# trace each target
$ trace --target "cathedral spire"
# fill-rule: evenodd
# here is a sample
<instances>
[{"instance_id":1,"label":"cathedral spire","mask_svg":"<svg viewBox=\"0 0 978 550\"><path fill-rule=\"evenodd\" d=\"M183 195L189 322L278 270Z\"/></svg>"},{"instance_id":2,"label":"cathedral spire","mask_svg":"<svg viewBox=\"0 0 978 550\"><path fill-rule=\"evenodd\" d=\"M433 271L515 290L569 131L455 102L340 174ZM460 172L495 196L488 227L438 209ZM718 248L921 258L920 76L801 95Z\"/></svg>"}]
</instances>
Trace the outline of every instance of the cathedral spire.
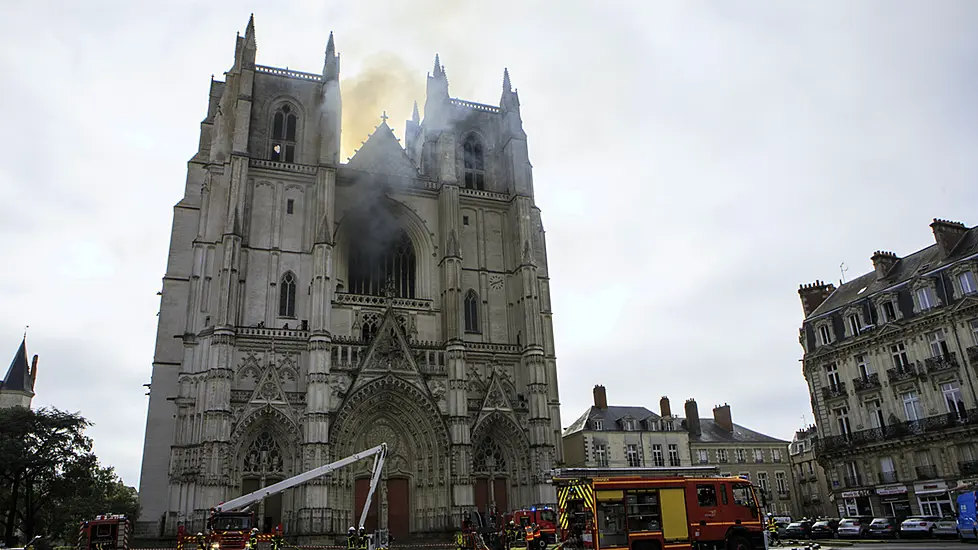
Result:
<instances>
[{"instance_id":1,"label":"cathedral spire","mask_svg":"<svg viewBox=\"0 0 978 550\"><path fill-rule=\"evenodd\" d=\"M419 108L417 101L415 100L414 102L412 116L412 121L415 123L420 123L420 119Z\"/></svg>"},{"instance_id":2,"label":"cathedral spire","mask_svg":"<svg viewBox=\"0 0 978 550\"><path fill-rule=\"evenodd\" d=\"M508 68L504 68L503 83L503 91L504 93L513 91L512 89L509 72L508 73Z\"/></svg>"},{"instance_id":3,"label":"cathedral spire","mask_svg":"<svg viewBox=\"0 0 978 550\"><path fill-rule=\"evenodd\" d=\"M434 70L432 74L435 77L443 76L443 68L440 63L439 54L436 53L434 63Z\"/></svg>"},{"instance_id":4,"label":"cathedral spire","mask_svg":"<svg viewBox=\"0 0 978 550\"><path fill-rule=\"evenodd\" d=\"M246 29L245 37L246 45L249 44L253 47L256 46L255 28L254 21L254 15L253 12L250 16Z\"/></svg>"},{"instance_id":5,"label":"cathedral spire","mask_svg":"<svg viewBox=\"0 0 978 550\"><path fill-rule=\"evenodd\" d=\"M323 72L323 77L324 81L338 80L339 74L339 57L335 52L335 46L333 33L331 30L328 40L325 52L325 56Z\"/></svg>"}]
</instances>

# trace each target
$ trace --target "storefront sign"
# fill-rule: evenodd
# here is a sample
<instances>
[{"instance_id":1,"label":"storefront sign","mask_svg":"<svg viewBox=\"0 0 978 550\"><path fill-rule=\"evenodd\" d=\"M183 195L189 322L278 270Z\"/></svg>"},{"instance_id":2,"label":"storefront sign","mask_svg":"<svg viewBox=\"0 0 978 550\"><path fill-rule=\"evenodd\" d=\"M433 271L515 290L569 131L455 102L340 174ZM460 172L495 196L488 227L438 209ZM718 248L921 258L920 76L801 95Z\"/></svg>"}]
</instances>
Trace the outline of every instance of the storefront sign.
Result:
<instances>
[{"instance_id":1,"label":"storefront sign","mask_svg":"<svg viewBox=\"0 0 978 550\"><path fill-rule=\"evenodd\" d=\"M934 481L932 482L926 482L916 483L914 486L914 490L916 494L926 494L941 493L949 491L946 481Z\"/></svg>"},{"instance_id":2,"label":"storefront sign","mask_svg":"<svg viewBox=\"0 0 978 550\"><path fill-rule=\"evenodd\" d=\"M903 485L898 486L878 487L876 489L876 493L881 496L896 495L905 495L907 492L907 487Z\"/></svg>"},{"instance_id":3,"label":"storefront sign","mask_svg":"<svg viewBox=\"0 0 978 550\"><path fill-rule=\"evenodd\" d=\"M870 490L858 490L856 491L851 491L843 492L842 495L843 498L850 499L862 497L866 497L870 496Z\"/></svg>"}]
</instances>

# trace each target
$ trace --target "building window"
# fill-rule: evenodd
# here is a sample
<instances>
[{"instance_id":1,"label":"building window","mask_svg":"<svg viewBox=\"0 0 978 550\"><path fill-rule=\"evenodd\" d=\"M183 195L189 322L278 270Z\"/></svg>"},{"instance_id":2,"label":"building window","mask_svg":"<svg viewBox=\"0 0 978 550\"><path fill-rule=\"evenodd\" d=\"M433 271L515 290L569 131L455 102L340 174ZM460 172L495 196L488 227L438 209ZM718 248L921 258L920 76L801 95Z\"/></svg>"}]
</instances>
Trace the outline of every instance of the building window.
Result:
<instances>
[{"instance_id":1,"label":"building window","mask_svg":"<svg viewBox=\"0 0 978 550\"><path fill-rule=\"evenodd\" d=\"M758 485L762 491L767 492L769 491L769 480L767 472L758 472L757 479Z\"/></svg>"},{"instance_id":2,"label":"building window","mask_svg":"<svg viewBox=\"0 0 978 550\"><path fill-rule=\"evenodd\" d=\"M469 135L466 139L463 146L464 172L465 187L471 189L484 190L485 182L485 167L483 146L475 136Z\"/></svg>"},{"instance_id":3,"label":"building window","mask_svg":"<svg viewBox=\"0 0 978 550\"><path fill-rule=\"evenodd\" d=\"M700 464L706 464L709 462L708 451L704 449L697 450L697 457Z\"/></svg>"},{"instance_id":4,"label":"building window","mask_svg":"<svg viewBox=\"0 0 978 550\"><path fill-rule=\"evenodd\" d=\"M974 271L969 271L958 274L958 281L963 295L975 293L978 289L978 284L976 284L976 277Z\"/></svg>"},{"instance_id":5,"label":"building window","mask_svg":"<svg viewBox=\"0 0 978 550\"><path fill-rule=\"evenodd\" d=\"M839 388L841 380L838 372L837 365L833 363L826 366L826 370L828 383L830 387L834 390Z\"/></svg>"},{"instance_id":6,"label":"building window","mask_svg":"<svg viewBox=\"0 0 978 550\"><path fill-rule=\"evenodd\" d=\"M851 429L847 407L840 407L834 411L836 416L840 435L847 436L851 434Z\"/></svg>"},{"instance_id":7,"label":"building window","mask_svg":"<svg viewBox=\"0 0 978 550\"><path fill-rule=\"evenodd\" d=\"M466 295L464 301L464 320L465 332L472 333L479 333L478 310L478 297L474 290L470 289Z\"/></svg>"},{"instance_id":8,"label":"building window","mask_svg":"<svg viewBox=\"0 0 978 550\"><path fill-rule=\"evenodd\" d=\"M664 462L663 457L662 448L661 444L653 444L652 449L652 453L653 465L659 467L664 466Z\"/></svg>"},{"instance_id":9,"label":"building window","mask_svg":"<svg viewBox=\"0 0 978 550\"><path fill-rule=\"evenodd\" d=\"M965 409L959 383L956 381L941 384L941 388L945 403L947 412L957 418L964 418Z\"/></svg>"},{"instance_id":10,"label":"building window","mask_svg":"<svg viewBox=\"0 0 978 550\"><path fill-rule=\"evenodd\" d=\"M919 398L916 391L909 391L901 395L904 407L905 414L908 421L915 421L920 420L922 416Z\"/></svg>"},{"instance_id":11,"label":"building window","mask_svg":"<svg viewBox=\"0 0 978 550\"><path fill-rule=\"evenodd\" d=\"M978 345L978 319L970 321L970 326L972 334L972 338L975 344Z\"/></svg>"},{"instance_id":12,"label":"building window","mask_svg":"<svg viewBox=\"0 0 978 550\"><path fill-rule=\"evenodd\" d=\"M634 425L634 420L632 419L623 419L622 424L624 432L625 431L634 431L635 426Z\"/></svg>"},{"instance_id":13,"label":"building window","mask_svg":"<svg viewBox=\"0 0 978 550\"><path fill-rule=\"evenodd\" d=\"M755 463L763 463L764 461L763 454L763 450L761 449L754 449L754 457Z\"/></svg>"},{"instance_id":14,"label":"building window","mask_svg":"<svg viewBox=\"0 0 978 550\"><path fill-rule=\"evenodd\" d=\"M669 460L670 466L677 467L681 465L679 453L677 444L669 444L668 446Z\"/></svg>"},{"instance_id":15,"label":"building window","mask_svg":"<svg viewBox=\"0 0 978 550\"><path fill-rule=\"evenodd\" d=\"M629 467L641 467L640 457L638 452L637 445L633 444L626 445L626 456L627 462Z\"/></svg>"},{"instance_id":16,"label":"building window","mask_svg":"<svg viewBox=\"0 0 978 550\"><path fill-rule=\"evenodd\" d=\"M412 241L403 229L390 227L382 228L377 231L356 230L352 232L353 239L348 248L349 260L349 292L355 294L382 296L390 290L396 298L414 298L416 282L416 257ZM379 226L385 222L377 222Z\"/></svg>"},{"instance_id":17,"label":"building window","mask_svg":"<svg viewBox=\"0 0 978 550\"><path fill-rule=\"evenodd\" d=\"M850 336L857 336L860 334L860 330L862 326L858 314L853 313L848 316L847 320Z\"/></svg>"},{"instance_id":18,"label":"building window","mask_svg":"<svg viewBox=\"0 0 978 550\"><path fill-rule=\"evenodd\" d=\"M929 287L924 287L916 289L916 294L919 311L925 311L934 307L933 290Z\"/></svg>"},{"instance_id":19,"label":"building window","mask_svg":"<svg viewBox=\"0 0 978 550\"><path fill-rule=\"evenodd\" d=\"M901 342L890 346L890 350L894 366L896 368L901 371L908 367L910 363L905 347L904 343Z\"/></svg>"},{"instance_id":20,"label":"building window","mask_svg":"<svg viewBox=\"0 0 978 550\"><path fill-rule=\"evenodd\" d=\"M945 334L943 329L942 329L929 333L927 337L931 350L931 356L935 358L945 357L949 356L949 350L945 338Z\"/></svg>"},{"instance_id":21,"label":"building window","mask_svg":"<svg viewBox=\"0 0 978 550\"><path fill-rule=\"evenodd\" d=\"M296 278L292 272L287 272L281 279L279 293L280 291L279 317L294 318L296 309Z\"/></svg>"},{"instance_id":22,"label":"building window","mask_svg":"<svg viewBox=\"0 0 978 550\"><path fill-rule=\"evenodd\" d=\"M831 343L831 333L828 324L824 324L818 327L818 331L820 340L820 345L827 345Z\"/></svg>"},{"instance_id":23,"label":"building window","mask_svg":"<svg viewBox=\"0 0 978 550\"><path fill-rule=\"evenodd\" d=\"M743 463L747 462L747 457L746 450L744 449L736 449L737 459L739 463Z\"/></svg>"},{"instance_id":24,"label":"building window","mask_svg":"<svg viewBox=\"0 0 978 550\"><path fill-rule=\"evenodd\" d=\"M896 311L892 301L889 300L882 303L880 309L881 315L883 319L883 322L891 322L897 319Z\"/></svg>"},{"instance_id":25,"label":"building window","mask_svg":"<svg viewBox=\"0 0 978 550\"><path fill-rule=\"evenodd\" d=\"M717 452L718 462L721 463L727 463L728 461L728 457L727 450L725 449L718 449Z\"/></svg>"},{"instance_id":26,"label":"building window","mask_svg":"<svg viewBox=\"0 0 978 550\"><path fill-rule=\"evenodd\" d=\"M885 425L884 416L880 400L873 400L866 403L866 407L869 413L870 419L870 424L871 428L876 429L883 428Z\"/></svg>"},{"instance_id":27,"label":"building window","mask_svg":"<svg viewBox=\"0 0 978 550\"><path fill-rule=\"evenodd\" d=\"M778 471L780 472L776 472L776 479L777 487L779 494L788 494L788 487L786 473Z\"/></svg>"},{"instance_id":28,"label":"building window","mask_svg":"<svg viewBox=\"0 0 978 550\"><path fill-rule=\"evenodd\" d=\"M898 480L897 477L895 465L892 457L886 456L880 458L880 483L894 483Z\"/></svg>"},{"instance_id":29,"label":"building window","mask_svg":"<svg viewBox=\"0 0 978 550\"><path fill-rule=\"evenodd\" d=\"M779 464L782 460L782 454L780 449L772 449L772 457L774 462Z\"/></svg>"},{"instance_id":30,"label":"building window","mask_svg":"<svg viewBox=\"0 0 978 550\"><path fill-rule=\"evenodd\" d=\"M595 461L599 467L608 467L608 459L607 446L603 444L598 444L600 445L595 445L594 450Z\"/></svg>"},{"instance_id":31,"label":"building window","mask_svg":"<svg viewBox=\"0 0 978 550\"><path fill-rule=\"evenodd\" d=\"M860 377L864 380L868 379L869 376L873 374L867 355L863 354L855 355L855 359L857 364L857 371Z\"/></svg>"},{"instance_id":32,"label":"building window","mask_svg":"<svg viewBox=\"0 0 978 550\"><path fill-rule=\"evenodd\" d=\"M603 421L599 419L596 419L592 420L592 429L595 431L602 431L603 429Z\"/></svg>"},{"instance_id":33,"label":"building window","mask_svg":"<svg viewBox=\"0 0 978 550\"><path fill-rule=\"evenodd\" d=\"M288 200L287 198L286 209L286 213L290 215L294 213L294 199L290 198Z\"/></svg>"},{"instance_id":34,"label":"building window","mask_svg":"<svg viewBox=\"0 0 978 550\"><path fill-rule=\"evenodd\" d=\"M271 155L271 160L280 162L293 163L295 158L297 118L288 105L283 105L274 114L273 121Z\"/></svg>"}]
</instances>

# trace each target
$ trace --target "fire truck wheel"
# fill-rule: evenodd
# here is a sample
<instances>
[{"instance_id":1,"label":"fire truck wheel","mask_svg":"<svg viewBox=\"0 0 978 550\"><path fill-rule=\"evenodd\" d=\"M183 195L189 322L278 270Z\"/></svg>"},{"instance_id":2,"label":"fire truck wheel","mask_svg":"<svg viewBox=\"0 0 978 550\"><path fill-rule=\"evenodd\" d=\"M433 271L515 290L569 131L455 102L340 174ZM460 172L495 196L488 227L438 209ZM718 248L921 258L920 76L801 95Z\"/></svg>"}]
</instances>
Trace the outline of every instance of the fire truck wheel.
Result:
<instances>
[{"instance_id":1,"label":"fire truck wheel","mask_svg":"<svg viewBox=\"0 0 978 550\"><path fill-rule=\"evenodd\" d=\"M728 539L727 546L727 550L752 550L752 546L749 541L745 538L739 535L733 535Z\"/></svg>"},{"instance_id":2,"label":"fire truck wheel","mask_svg":"<svg viewBox=\"0 0 978 550\"><path fill-rule=\"evenodd\" d=\"M540 539L538 542L538 549L541 550L546 550L547 544L546 540Z\"/></svg>"}]
</instances>

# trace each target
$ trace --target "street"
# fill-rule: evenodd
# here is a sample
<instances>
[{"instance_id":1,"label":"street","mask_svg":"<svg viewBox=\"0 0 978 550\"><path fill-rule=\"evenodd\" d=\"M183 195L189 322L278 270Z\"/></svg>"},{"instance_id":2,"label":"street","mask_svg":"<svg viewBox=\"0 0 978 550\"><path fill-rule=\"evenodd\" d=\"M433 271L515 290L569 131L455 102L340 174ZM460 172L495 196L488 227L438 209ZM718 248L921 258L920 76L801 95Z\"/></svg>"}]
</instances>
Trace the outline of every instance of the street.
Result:
<instances>
[{"instance_id":1,"label":"street","mask_svg":"<svg viewBox=\"0 0 978 550\"><path fill-rule=\"evenodd\" d=\"M832 540L804 541L797 544L791 543L778 547L786 550L796 548L802 549L813 543L819 544L821 550L842 549L872 549L887 550L891 549L910 550L929 550L951 548L969 548L971 545L954 540L945 540L923 539L919 540L871 541L844 541Z\"/></svg>"}]
</instances>

